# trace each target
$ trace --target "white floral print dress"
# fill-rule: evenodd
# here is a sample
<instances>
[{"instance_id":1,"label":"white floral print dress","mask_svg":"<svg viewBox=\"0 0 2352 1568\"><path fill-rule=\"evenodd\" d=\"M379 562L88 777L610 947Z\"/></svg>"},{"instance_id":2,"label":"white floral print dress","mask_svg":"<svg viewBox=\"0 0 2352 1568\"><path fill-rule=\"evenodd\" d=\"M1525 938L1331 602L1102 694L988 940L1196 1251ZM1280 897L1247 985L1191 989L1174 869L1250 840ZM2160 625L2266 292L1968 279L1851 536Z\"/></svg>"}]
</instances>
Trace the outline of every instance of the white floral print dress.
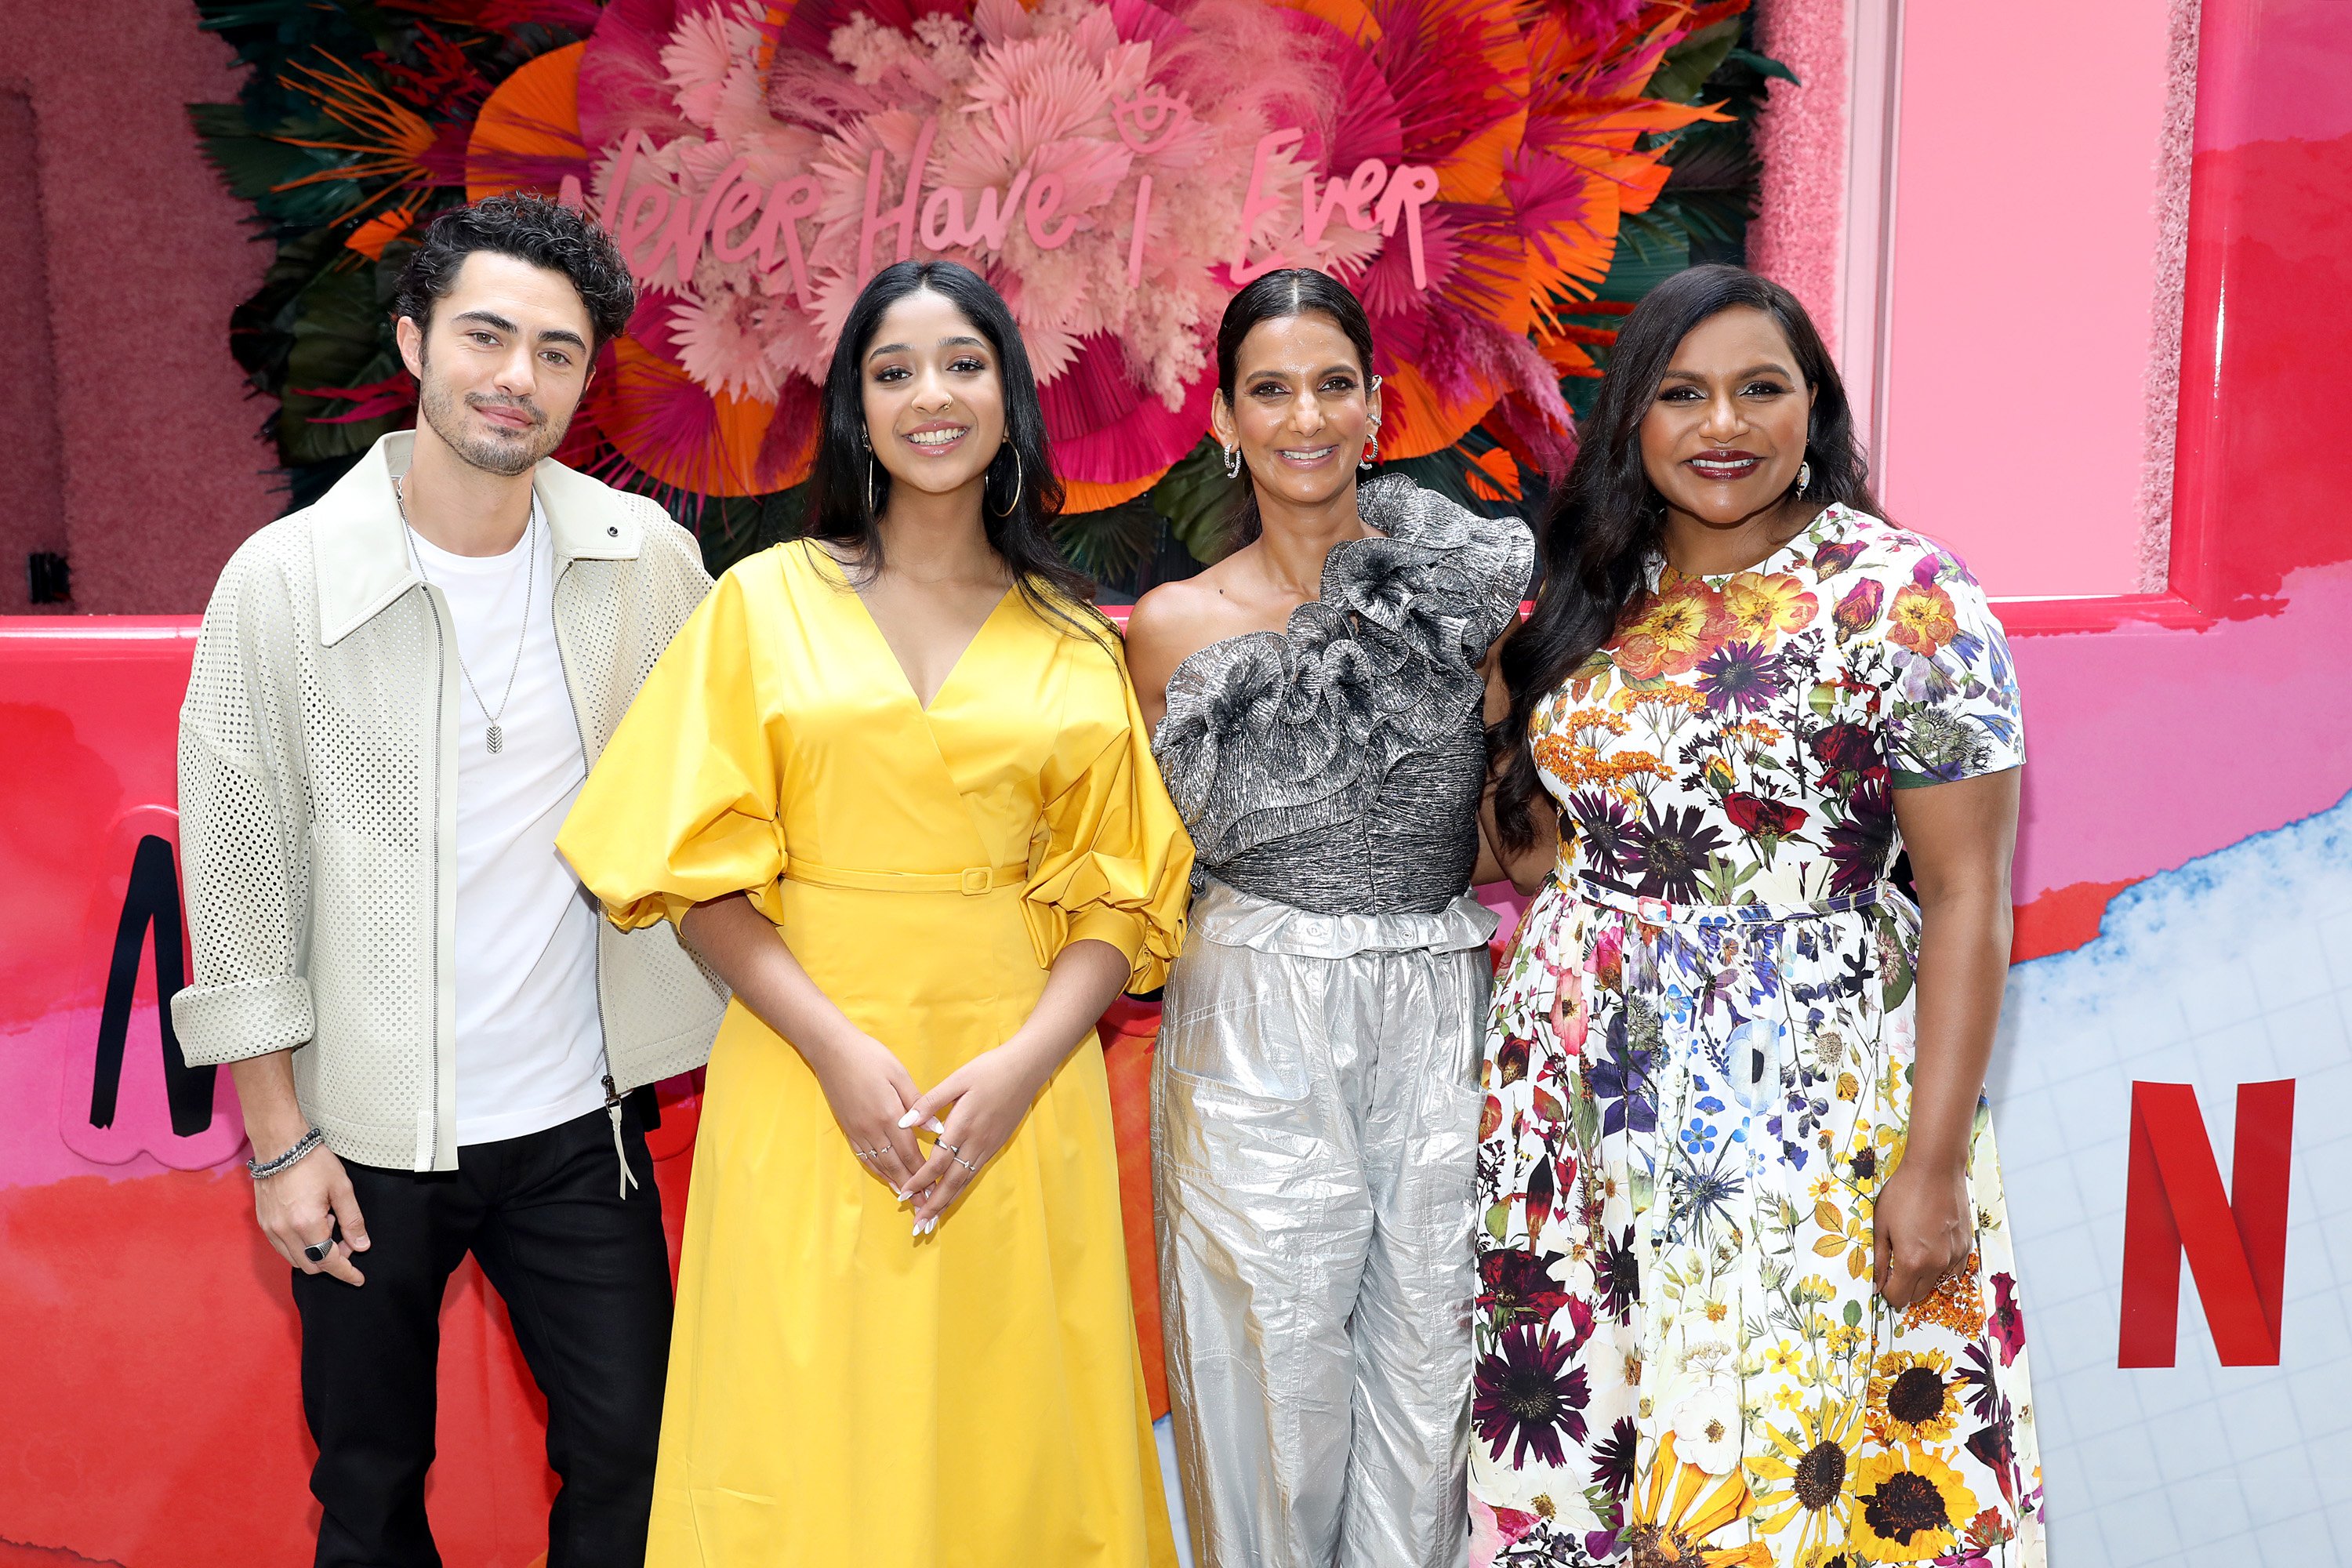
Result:
<instances>
[{"instance_id":1,"label":"white floral print dress","mask_svg":"<svg viewBox=\"0 0 2352 1568\"><path fill-rule=\"evenodd\" d=\"M1535 715L1535 755L1561 816L1560 868L1527 910L1500 975L1486 1049L1478 1178L1483 1209L1472 1449L1474 1564L1679 1563L1832 1568L1899 1562L1988 1568L2041 1563L2041 1486L2019 1300L1991 1129L1979 1108L1969 1171L1979 1227L1973 1265L1905 1313L1873 1289L1871 1204L1904 1150L1913 1049L1918 910L1884 879L1900 848L1890 792L1999 772L2022 763L2018 688L2003 636L1975 581L1949 552L1876 519L1834 505L1768 562L1727 577L1682 579L1659 561L1615 637Z\"/></svg>"}]
</instances>

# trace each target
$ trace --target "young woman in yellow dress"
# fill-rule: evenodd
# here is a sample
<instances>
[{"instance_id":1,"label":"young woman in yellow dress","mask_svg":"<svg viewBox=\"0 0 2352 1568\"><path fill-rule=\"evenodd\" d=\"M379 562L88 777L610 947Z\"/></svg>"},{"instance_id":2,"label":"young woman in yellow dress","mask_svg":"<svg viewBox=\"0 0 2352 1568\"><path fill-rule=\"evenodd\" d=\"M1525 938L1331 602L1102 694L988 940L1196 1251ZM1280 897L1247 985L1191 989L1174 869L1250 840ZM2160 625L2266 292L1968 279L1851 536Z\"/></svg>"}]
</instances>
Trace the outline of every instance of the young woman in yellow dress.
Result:
<instances>
[{"instance_id":1,"label":"young woman in yellow dress","mask_svg":"<svg viewBox=\"0 0 2352 1568\"><path fill-rule=\"evenodd\" d=\"M1121 989L1157 986L1180 942L1192 849L1154 767L1118 642L1045 531L1060 503L1031 368L1005 304L971 271L923 261L884 269L853 306L829 369L808 536L732 568L662 658L584 789L559 845L625 928L667 918L735 993L712 1055L695 1157L652 1522L648 1568L884 1563L1128 1568L1174 1561L1133 1324L1106 1071L1090 1026Z\"/></svg>"}]
</instances>

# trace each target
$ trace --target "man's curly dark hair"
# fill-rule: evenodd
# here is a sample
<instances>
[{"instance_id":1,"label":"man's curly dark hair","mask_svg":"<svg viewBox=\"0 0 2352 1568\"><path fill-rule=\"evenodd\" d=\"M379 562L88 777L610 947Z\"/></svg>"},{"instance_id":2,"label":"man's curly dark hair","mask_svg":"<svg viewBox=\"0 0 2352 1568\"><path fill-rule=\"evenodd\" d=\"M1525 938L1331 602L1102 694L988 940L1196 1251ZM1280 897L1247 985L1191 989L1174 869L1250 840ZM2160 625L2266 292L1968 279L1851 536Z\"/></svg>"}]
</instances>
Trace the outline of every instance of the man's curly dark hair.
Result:
<instances>
[{"instance_id":1,"label":"man's curly dark hair","mask_svg":"<svg viewBox=\"0 0 2352 1568\"><path fill-rule=\"evenodd\" d=\"M404 270L394 304L394 317L407 317L427 330L434 302L449 295L466 258L479 250L506 255L566 276L579 293L591 319L596 350L625 330L635 307L635 290L625 263L613 237L583 212L535 195L509 193L443 213L433 221Z\"/></svg>"}]
</instances>

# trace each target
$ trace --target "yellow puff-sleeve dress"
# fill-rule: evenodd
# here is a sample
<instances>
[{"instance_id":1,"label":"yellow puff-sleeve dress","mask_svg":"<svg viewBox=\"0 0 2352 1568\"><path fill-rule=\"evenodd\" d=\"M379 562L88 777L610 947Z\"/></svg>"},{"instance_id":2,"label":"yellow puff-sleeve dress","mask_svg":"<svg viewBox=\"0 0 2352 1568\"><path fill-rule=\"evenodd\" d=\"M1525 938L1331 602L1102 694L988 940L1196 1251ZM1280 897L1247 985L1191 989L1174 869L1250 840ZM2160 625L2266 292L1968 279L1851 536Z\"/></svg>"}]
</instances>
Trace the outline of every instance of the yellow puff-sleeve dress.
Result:
<instances>
[{"instance_id":1,"label":"yellow puff-sleeve dress","mask_svg":"<svg viewBox=\"0 0 2352 1568\"><path fill-rule=\"evenodd\" d=\"M647 1561L649 1568L841 1568L861 1563L976 1568L1140 1568L1174 1563L1129 1293L1111 1109L1100 1050L1087 1043L1057 1071L1008 1144L931 1234L919 1239L890 1192L860 1168L803 1058L737 1002L712 1053L693 1168ZM1115 638L1072 634L1008 593L926 710L838 563L812 542L767 550L728 573L662 658L584 787L558 845L619 925L638 926L746 890L826 994L929 1087L1021 1026L1066 942L1100 939L1129 956L1135 989L1159 984L1180 943L1192 850L1159 777Z\"/></svg>"}]
</instances>

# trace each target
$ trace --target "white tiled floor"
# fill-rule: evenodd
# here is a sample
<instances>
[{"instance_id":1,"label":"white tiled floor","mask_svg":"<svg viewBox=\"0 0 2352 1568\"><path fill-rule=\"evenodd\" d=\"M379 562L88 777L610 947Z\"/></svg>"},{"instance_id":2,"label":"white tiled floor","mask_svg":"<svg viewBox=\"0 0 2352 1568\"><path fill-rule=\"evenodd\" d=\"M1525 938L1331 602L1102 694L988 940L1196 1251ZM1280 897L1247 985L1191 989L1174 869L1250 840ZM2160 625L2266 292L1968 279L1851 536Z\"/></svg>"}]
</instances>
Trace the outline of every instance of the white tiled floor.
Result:
<instances>
[{"instance_id":1,"label":"white tiled floor","mask_svg":"<svg viewBox=\"0 0 2352 1568\"><path fill-rule=\"evenodd\" d=\"M2352 802L2136 887L2118 899L2093 946L2022 966L2013 975L1995 1091L1996 1121L2018 1242L2055 1568L2244 1563L2296 1568L2352 1559L2352 1354L2344 1293L2352 1277ZM2282 1366L2220 1367L2185 1265L2177 1366L2126 1371L2116 1366L2130 1088L2134 1080L2193 1082L2220 1167L2228 1180L2237 1084L2282 1076L2298 1080Z\"/></svg>"}]
</instances>

